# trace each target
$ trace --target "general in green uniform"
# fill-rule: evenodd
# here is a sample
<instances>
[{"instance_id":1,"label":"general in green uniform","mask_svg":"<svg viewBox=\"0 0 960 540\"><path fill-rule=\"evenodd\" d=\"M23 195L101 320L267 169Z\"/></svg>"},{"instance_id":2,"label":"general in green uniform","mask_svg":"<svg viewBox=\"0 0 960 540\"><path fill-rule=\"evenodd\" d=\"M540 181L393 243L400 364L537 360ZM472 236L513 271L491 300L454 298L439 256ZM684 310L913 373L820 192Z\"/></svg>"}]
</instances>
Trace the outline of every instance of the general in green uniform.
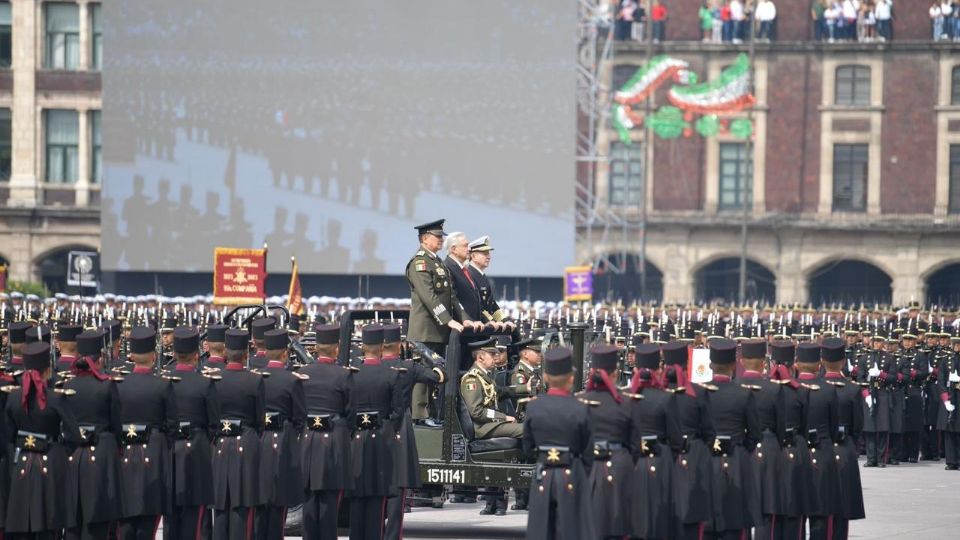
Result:
<instances>
[{"instance_id":1,"label":"general in green uniform","mask_svg":"<svg viewBox=\"0 0 960 540\"><path fill-rule=\"evenodd\" d=\"M492 371L495 363L496 345L493 337L469 344L474 360L474 364L461 379L460 388L462 399L473 422L476 438L483 439L498 437L522 437L523 433L522 425L513 417L499 411L497 407L498 399L505 393L515 395L525 395L529 393L529 385L525 386L521 385L504 388L496 386Z\"/></svg>"}]
</instances>

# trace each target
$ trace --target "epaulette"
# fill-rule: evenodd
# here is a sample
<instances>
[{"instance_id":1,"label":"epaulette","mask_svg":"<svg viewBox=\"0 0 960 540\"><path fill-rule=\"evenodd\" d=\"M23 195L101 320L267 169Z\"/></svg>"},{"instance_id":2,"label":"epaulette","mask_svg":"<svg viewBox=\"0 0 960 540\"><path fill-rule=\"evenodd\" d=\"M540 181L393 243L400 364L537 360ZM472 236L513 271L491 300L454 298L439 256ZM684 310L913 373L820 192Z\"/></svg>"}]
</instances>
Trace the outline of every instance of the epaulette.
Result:
<instances>
[{"instance_id":1,"label":"epaulette","mask_svg":"<svg viewBox=\"0 0 960 540\"><path fill-rule=\"evenodd\" d=\"M309 375L303 374L301 374L295 371L291 371L292 375L301 380L308 380L310 379Z\"/></svg>"},{"instance_id":2,"label":"epaulette","mask_svg":"<svg viewBox=\"0 0 960 540\"><path fill-rule=\"evenodd\" d=\"M111 370L114 374L115 373L122 375L129 375L131 372L128 370L126 370L118 368L115 368Z\"/></svg>"},{"instance_id":3,"label":"epaulette","mask_svg":"<svg viewBox=\"0 0 960 540\"><path fill-rule=\"evenodd\" d=\"M642 394L638 394L626 392L623 392L623 395L632 399L633 400L641 400L645 398Z\"/></svg>"},{"instance_id":4,"label":"epaulette","mask_svg":"<svg viewBox=\"0 0 960 540\"><path fill-rule=\"evenodd\" d=\"M694 383L706 390L710 391L714 391L714 392L718 390L718 386L708 383Z\"/></svg>"},{"instance_id":5,"label":"epaulette","mask_svg":"<svg viewBox=\"0 0 960 540\"><path fill-rule=\"evenodd\" d=\"M222 380L222 376L214 373L202 373L202 376L209 379L214 380Z\"/></svg>"},{"instance_id":6,"label":"epaulette","mask_svg":"<svg viewBox=\"0 0 960 540\"><path fill-rule=\"evenodd\" d=\"M344 370L345 369L353 373L356 373L360 371L360 369L354 366L344 366Z\"/></svg>"},{"instance_id":7,"label":"epaulette","mask_svg":"<svg viewBox=\"0 0 960 540\"><path fill-rule=\"evenodd\" d=\"M124 377L116 376L112 376L114 377L110 377L110 381L111 380L114 382L122 382L125 380Z\"/></svg>"},{"instance_id":8,"label":"epaulette","mask_svg":"<svg viewBox=\"0 0 960 540\"><path fill-rule=\"evenodd\" d=\"M820 390L820 386L815 384L799 383L802 387L812 391L818 391Z\"/></svg>"},{"instance_id":9,"label":"epaulette","mask_svg":"<svg viewBox=\"0 0 960 540\"><path fill-rule=\"evenodd\" d=\"M762 387L759 385L743 383L740 384L741 387L749 390L756 391L762 390Z\"/></svg>"},{"instance_id":10,"label":"epaulette","mask_svg":"<svg viewBox=\"0 0 960 540\"><path fill-rule=\"evenodd\" d=\"M665 391L671 392L677 394L681 393L685 393L687 387L681 386L678 387L674 388L666 388Z\"/></svg>"},{"instance_id":11,"label":"epaulette","mask_svg":"<svg viewBox=\"0 0 960 540\"><path fill-rule=\"evenodd\" d=\"M842 381L836 380L830 380L828 379L823 382L825 382L836 387L845 387L846 383Z\"/></svg>"},{"instance_id":12,"label":"epaulette","mask_svg":"<svg viewBox=\"0 0 960 540\"><path fill-rule=\"evenodd\" d=\"M863 387L869 387L872 385L868 382L850 381L853 384Z\"/></svg>"},{"instance_id":13,"label":"epaulette","mask_svg":"<svg viewBox=\"0 0 960 540\"><path fill-rule=\"evenodd\" d=\"M164 374L163 374L159 377L173 382L179 382L183 379L181 377Z\"/></svg>"},{"instance_id":14,"label":"epaulette","mask_svg":"<svg viewBox=\"0 0 960 540\"><path fill-rule=\"evenodd\" d=\"M420 250L416 252L415 256L424 256L425 254L426 253L422 250Z\"/></svg>"},{"instance_id":15,"label":"epaulette","mask_svg":"<svg viewBox=\"0 0 960 540\"><path fill-rule=\"evenodd\" d=\"M8 373L8 375L12 377L16 377L21 376L24 372L24 370L20 369Z\"/></svg>"},{"instance_id":16,"label":"epaulette","mask_svg":"<svg viewBox=\"0 0 960 540\"><path fill-rule=\"evenodd\" d=\"M575 398L576 397L580 397L586 394L586 390L585 390L574 393Z\"/></svg>"},{"instance_id":17,"label":"epaulette","mask_svg":"<svg viewBox=\"0 0 960 540\"><path fill-rule=\"evenodd\" d=\"M204 373L218 373L221 371L220 368L208 367L203 367L201 371Z\"/></svg>"},{"instance_id":18,"label":"epaulette","mask_svg":"<svg viewBox=\"0 0 960 540\"><path fill-rule=\"evenodd\" d=\"M769 379L769 381L775 384L784 385L790 384L792 381L788 380L774 379Z\"/></svg>"},{"instance_id":19,"label":"epaulette","mask_svg":"<svg viewBox=\"0 0 960 540\"><path fill-rule=\"evenodd\" d=\"M581 398L577 398L579 402L589 406L601 406L601 401L583 399Z\"/></svg>"},{"instance_id":20,"label":"epaulette","mask_svg":"<svg viewBox=\"0 0 960 540\"><path fill-rule=\"evenodd\" d=\"M9 393L17 389L22 388L18 385L5 385L1 387L0 388L0 392L7 393Z\"/></svg>"},{"instance_id":21,"label":"epaulette","mask_svg":"<svg viewBox=\"0 0 960 540\"><path fill-rule=\"evenodd\" d=\"M408 368L404 367L393 367L390 369L392 369L400 373L404 373L408 372Z\"/></svg>"},{"instance_id":22,"label":"epaulette","mask_svg":"<svg viewBox=\"0 0 960 540\"><path fill-rule=\"evenodd\" d=\"M67 389L55 388L54 391L56 393L67 396L71 396L76 394L76 391L72 389Z\"/></svg>"}]
</instances>

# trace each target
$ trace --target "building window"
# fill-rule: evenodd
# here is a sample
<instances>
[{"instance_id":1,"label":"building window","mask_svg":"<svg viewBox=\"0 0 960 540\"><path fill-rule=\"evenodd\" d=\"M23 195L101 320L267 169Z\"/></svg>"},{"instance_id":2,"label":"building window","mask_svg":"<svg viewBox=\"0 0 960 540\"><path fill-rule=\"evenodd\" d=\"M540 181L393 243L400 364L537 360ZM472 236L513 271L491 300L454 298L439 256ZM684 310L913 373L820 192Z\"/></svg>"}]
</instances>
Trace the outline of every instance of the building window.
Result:
<instances>
[{"instance_id":1,"label":"building window","mask_svg":"<svg viewBox=\"0 0 960 540\"><path fill-rule=\"evenodd\" d=\"M101 4L97 3L95 4L90 4L91 16L91 30L92 34L91 39L91 69L99 71L102 67L102 49Z\"/></svg>"},{"instance_id":2,"label":"building window","mask_svg":"<svg viewBox=\"0 0 960 540\"><path fill-rule=\"evenodd\" d=\"M955 144L950 146L949 160L949 196L948 209L949 213L960 213L960 145Z\"/></svg>"},{"instance_id":3,"label":"building window","mask_svg":"<svg viewBox=\"0 0 960 540\"><path fill-rule=\"evenodd\" d=\"M0 2L0 67L7 68L11 66L12 52L12 27L11 4L8 2Z\"/></svg>"},{"instance_id":4,"label":"building window","mask_svg":"<svg viewBox=\"0 0 960 540\"><path fill-rule=\"evenodd\" d=\"M628 145L614 141L611 145L610 156L609 191L609 204L618 206L639 205L643 200L643 183L645 164L644 145L640 143L635 143Z\"/></svg>"},{"instance_id":5,"label":"building window","mask_svg":"<svg viewBox=\"0 0 960 540\"><path fill-rule=\"evenodd\" d=\"M103 171L102 166L102 143L101 120L101 111L91 111L90 125L91 123L91 182L95 184L101 184Z\"/></svg>"},{"instance_id":6,"label":"building window","mask_svg":"<svg viewBox=\"0 0 960 540\"><path fill-rule=\"evenodd\" d=\"M79 8L78 4L52 3L47 3L44 8L46 27L46 49L45 68L50 69L75 70L79 65L79 49L80 45L79 24Z\"/></svg>"},{"instance_id":7,"label":"building window","mask_svg":"<svg viewBox=\"0 0 960 540\"><path fill-rule=\"evenodd\" d=\"M0 109L0 181L5 181L9 180L11 174L12 158L11 113L10 109Z\"/></svg>"},{"instance_id":8,"label":"building window","mask_svg":"<svg viewBox=\"0 0 960 540\"><path fill-rule=\"evenodd\" d=\"M79 131L78 112L71 110L45 110L46 120L46 178L49 183L73 183L77 181L78 175L78 147Z\"/></svg>"},{"instance_id":9,"label":"building window","mask_svg":"<svg viewBox=\"0 0 960 540\"><path fill-rule=\"evenodd\" d=\"M847 106L870 106L871 93L870 89L871 83L871 72L869 67L861 66L841 66L836 69L835 94L835 104Z\"/></svg>"},{"instance_id":10,"label":"building window","mask_svg":"<svg viewBox=\"0 0 960 540\"><path fill-rule=\"evenodd\" d=\"M719 154L719 179L720 183L719 192L719 209L724 210L742 209L744 199L748 206L752 205L752 162L748 158L746 143L721 143Z\"/></svg>"},{"instance_id":11,"label":"building window","mask_svg":"<svg viewBox=\"0 0 960 540\"><path fill-rule=\"evenodd\" d=\"M840 211L863 212L866 208L866 195L868 176L868 144L835 144L834 148L833 163L833 210Z\"/></svg>"},{"instance_id":12,"label":"building window","mask_svg":"<svg viewBox=\"0 0 960 540\"><path fill-rule=\"evenodd\" d=\"M951 105L960 105L960 66L957 66L952 69L951 76Z\"/></svg>"}]
</instances>

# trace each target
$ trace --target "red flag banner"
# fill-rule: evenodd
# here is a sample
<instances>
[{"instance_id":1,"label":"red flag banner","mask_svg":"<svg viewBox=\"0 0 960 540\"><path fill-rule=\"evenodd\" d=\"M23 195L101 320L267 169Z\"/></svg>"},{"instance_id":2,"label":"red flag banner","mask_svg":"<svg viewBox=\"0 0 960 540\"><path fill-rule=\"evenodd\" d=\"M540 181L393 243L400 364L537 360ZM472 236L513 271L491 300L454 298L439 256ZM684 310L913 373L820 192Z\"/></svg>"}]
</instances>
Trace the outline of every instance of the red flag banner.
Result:
<instances>
[{"instance_id":1,"label":"red flag banner","mask_svg":"<svg viewBox=\"0 0 960 540\"><path fill-rule=\"evenodd\" d=\"M302 298L302 292L298 269L298 265L295 258L291 257L292 269L291 279L288 292L287 308L291 316L302 314L303 309Z\"/></svg>"},{"instance_id":2,"label":"red flag banner","mask_svg":"<svg viewBox=\"0 0 960 540\"><path fill-rule=\"evenodd\" d=\"M263 303L265 296L266 264L266 249L241 249L216 247L214 257L214 303L219 304L240 304Z\"/></svg>"}]
</instances>

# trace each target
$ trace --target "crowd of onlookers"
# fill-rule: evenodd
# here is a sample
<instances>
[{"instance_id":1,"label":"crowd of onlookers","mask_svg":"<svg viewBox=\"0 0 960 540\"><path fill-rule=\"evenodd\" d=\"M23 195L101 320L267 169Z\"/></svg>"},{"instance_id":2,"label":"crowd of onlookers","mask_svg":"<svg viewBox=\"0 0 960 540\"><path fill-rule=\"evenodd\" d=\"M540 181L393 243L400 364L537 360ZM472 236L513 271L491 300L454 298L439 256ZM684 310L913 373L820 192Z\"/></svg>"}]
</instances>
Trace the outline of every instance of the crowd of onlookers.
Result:
<instances>
[{"instance_id":1,"label":"crowd of onlookers","mask_svg":"<svg viewBox=\"0 0 960 540\"><path fill-rule=\"evenodd\" d=\"M894 0L809 0L811 5L810 14L814 40L827 42L858 42L890 41L893 37ZM704 43L741 43L752 38L762 42L776 40L777 28L777 2L795 2L801 0L711 0L703 0L698 13L699 33ZM659 42L669 38L666 31L669 15L666 0L610 0L610 4L601 4L600 24L613 24L615 39L623 41L643 41L648 27L652 33L652 41ZM960 40L960 0L932 0L929 10L933 40Z\"/></svg>"}]
</instances>

